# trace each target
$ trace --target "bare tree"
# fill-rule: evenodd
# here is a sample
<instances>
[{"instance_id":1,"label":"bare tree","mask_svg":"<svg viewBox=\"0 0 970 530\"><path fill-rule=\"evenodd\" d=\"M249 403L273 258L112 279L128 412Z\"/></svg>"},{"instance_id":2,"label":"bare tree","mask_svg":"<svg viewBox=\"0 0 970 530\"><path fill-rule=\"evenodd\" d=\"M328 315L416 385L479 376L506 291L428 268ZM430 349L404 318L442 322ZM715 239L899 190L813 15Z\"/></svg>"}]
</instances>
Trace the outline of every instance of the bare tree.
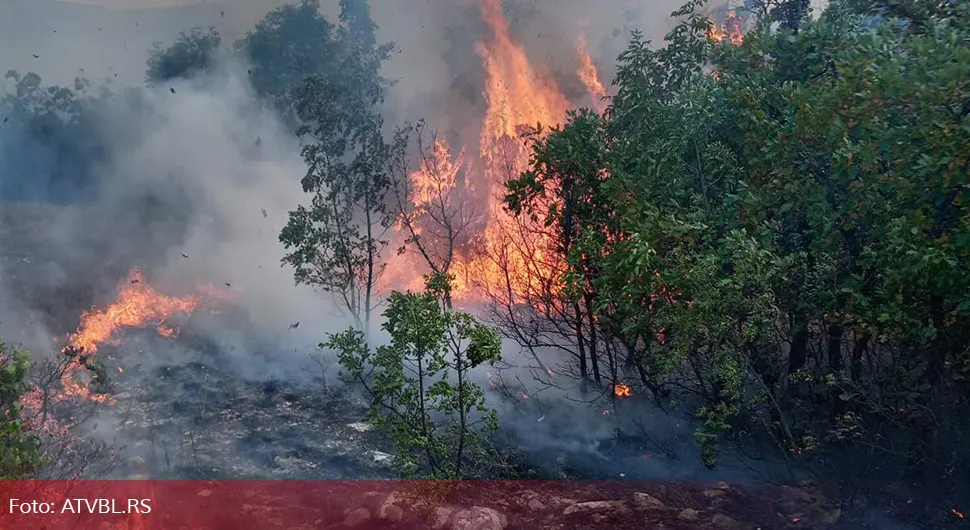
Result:
<instances>
[{"instance_id":1,"label":"bare tree","mask_svg":"<svg viewBox=\"0 0 970 530\"><path fill-rule=\"evenodd\" d=\"M459 249L474 212L467 206L464 193L465 181L465 157L463 152L452 158L447 143L434 132L430 133L430 143L425 138L425 124L423 120L415 126L401 129L397 134L394 145L395 155L391 178L398 223L405 230L406 238L398 251L403 254L409 247L419 254L434 276L450 279ZM409 168L407 150L412 131L414 135L418 154L419 167L413 173ZM450 286L444 293L444 303L449 309L453 304Z\"/></svg>"}]
</instances>

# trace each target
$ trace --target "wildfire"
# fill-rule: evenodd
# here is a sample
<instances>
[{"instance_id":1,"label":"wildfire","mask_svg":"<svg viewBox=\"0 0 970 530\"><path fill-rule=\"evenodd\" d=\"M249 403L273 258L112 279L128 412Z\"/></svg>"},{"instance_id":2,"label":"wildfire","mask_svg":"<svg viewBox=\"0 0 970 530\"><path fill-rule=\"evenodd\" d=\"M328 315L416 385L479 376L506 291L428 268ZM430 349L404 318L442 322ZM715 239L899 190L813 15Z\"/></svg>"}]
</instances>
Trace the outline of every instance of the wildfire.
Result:
<instances>
[{"instance_id":1,"label":"wildfire","mask_svg":"<svg viewBox=\"0 0 970 530\"><path fill-rule=\"evenodd\" d=\"M578 61L577 75L585 86L591 97L594 110L601 114L605 109L605 99L608 95L604 85L601 81L598 70L589 53L585 33L581 33L577 42L576 49Z\"/></svg>"},{"instance_id":2,"label":"wildfire","mask_svg":"<svg viewBox=\"0 0 970 530\"><path fill-rule=\"evenodd\" d=\"M165 337L175 337L179 330L165 323L173 314L193 312L200 305L201 299L195 296L174 297L161 294L148 284L140 270L134 268L122 284L117 298L113 303L102 309L93 309L82 314L79 329L69 337L65 352L73 355L74 359L62 377L63 397L81 397L102 402L111 401L107 396L89 392L86 382L75 380L76 373L87 366L101 344L117 344L116 334L123 328L155 326L158 333ZM213 287L209 286L203 289L211 293L219 292Z\"/></svg>"},{"instance_id":3,"label":"wildfire","mask_svg":"<svg viewBox=\"0 0 970 530\"><path fill-rule=\"evenodd\" d=\"M726 41L733 45L739 45L743 43L743 34L742 19L735 14L728 12L719 27L712 19L711 22L711 27L708 32L709 38L719 43Z\"/></svg>"},{"instance_id":4,"label":"wildfire","mask_svg":"<svg viewBox=\"0 0 970 530\"><path fill-rule=\"evenodd\" d=\"M623 384L616 384L613 388L614 394L616 397L621 398L632 397L632 390L629 385Z\"/></svg>"},{"instance_id":5,"label":"wildfire","mask_svg":"<svg viewBox=\"0 0 970 530\"><path fill-rule=\"evenodd\" d=\"M445 140L437 140L417 171L409 175L411 200L419 217L427 205L433 210L452 187L460 187L483 204L472 208L476 217L456 253L448 259L449 272L455 277L451 298L457 301L479 299L484 295L503 298L502 302L515 303L559 289L558 279L565 268L547 231L529 219L514 217L504 209L505 183L521 174L528 166L530 151L524 140L525 131L538 125L548 128L563 123L570 105L552 74L530 63L524 47L512 37L510 25L503 13L502 0L479 0L482 17L490 31L475 47L485 70L483 93L486 106L478 141L477 158L469 163L463 148L454 156ZM597 111L603 111L602 97L607 94L587 49L584 36L576 46L579 53L578 76L587 87ZM391 275L385 283L407 288L421 288L413 257L397 256L392 258ZM434 233L441 231L411 224L413 232Z\"/></svg>"}]
</instances>

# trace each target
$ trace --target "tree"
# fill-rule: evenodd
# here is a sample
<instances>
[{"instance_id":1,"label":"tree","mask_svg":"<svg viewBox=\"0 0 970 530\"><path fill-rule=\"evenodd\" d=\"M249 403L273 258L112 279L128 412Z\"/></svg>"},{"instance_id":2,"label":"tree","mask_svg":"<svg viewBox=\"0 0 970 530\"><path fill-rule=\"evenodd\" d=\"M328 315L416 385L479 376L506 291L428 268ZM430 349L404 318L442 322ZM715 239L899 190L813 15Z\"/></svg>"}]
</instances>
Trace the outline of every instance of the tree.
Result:
<instances>
[{"instance_id":1,"label":"tree","mask_svg":"<svg viewBox=\"0 0 970 530\"><path fill-rule=\"evenodd\" d=\"M319 0L301 0L299 4L282 6L268 13L246 36L234 43L233 49L250 62L249 78L257 94L275 101L283 109L289 106L288 91L309 77L320 75L331 76L339 75L338 66L348 53L334 35L335 27L319 13Z\"/></svg>"},{"instance_id":2,"label":"tree","mask_svg":"<svg viewBox=\"0 0 970 530\"><path fill-rule=\"evenodd\" d=\"M454 276L452 270L461 242L473 215L466 210L467 204L462 194L465 176L465 159L463 151L453 160L447 143L433 134L429 146L424 137L425 124L422 120L413 128L405 127L398 130L393 145L391 180L395 202L395 219L408 235L397 252L404 253L411 247L419 254L434 276L449 279L444 284L444 303L449 309L452 303L451 282ZM408 162L408 147L411 132L415 133L419 162L417 171L412 172Z\"/></svg>"},{"instance_id":3,"label":"tree","mask_svg":"<svg viewBox=\"0 0 970 530\"><path fill-rule=\"evenodd\" d=\"M97 113L112 94L104 90L98 95L90 93L91 84L87 79L77 78L71 86L45 85L41 77L35 73L22 74L12 69L5 73L1 86L0 109L3 125L0 137L0 170L3 174L0 184L0 198L8 200L29 200L74 203L90 198L97 191L97 173L95 168L106 160L108 142L97 125Z\"/></svg>"},{"instance_id":4,"label":"tree","mask_svg":"<svg viewBox=\"0 0 970 530\"><path fill-rule=\"evenodd\" d=\"M600 134L590 132L588 119L580 115L536 145L531 171L510 182L509 206L549 213L546 224L565 236L568 226L582 226L564 277L579 292L595 294L594 321L602 334L631 346L631 374L640 374L638 392L687 405L697 420L696 436L706 463L712 466L726 441L747 452L758 450L851 483L872 474L884 480L887 461L905 471L905 478L930 488L944 477L952 492L970 467L965 424L970 415L966 312L970 308L965 193L969 166L970 74L965 3L837 2L818 19L777 26L761 23L738 44L709 40L710 22L695 11L705 2L696 0L674 14L681 19L661 47L653 47L636 35L618 61L617 91ZM579 189L595 199L572 201L570 191Z\"/></svg>"},{"instance_id":5,"label":"tree","mask_svg":"<svg viewBox=\"0 0 970 530\"><path fill-rule=\"evenodd\" d=\"M302 182L304 191L313 195L310 207L301 206L290 214L289 221L280 234L280 240L290 251L283 260L294 267L297 282L317 286L338 296L358 328L368 330L374 304L375 288L384 268L381 254L387 243L386 234L394 218L387 208L387 197L391 187L389 175L394 148L383 139L383 122L380 112L385 83L379 76L378 68L387 55L385 47L374 48L362 45L360 30L341 32L344 37L336 41L339 69L305 78L288 92L300 123L299 134L310 141L303 146L302 155L309 169ZM310 9L311 2L303 2L300 9ZM347 2L345 7L358 6L356 2ZM357 20L346 13L342 17L348 20ZM326 20L316 24L321 30ZM354 17L363 16L355 11Z\"/></svg>"},{"instance_id":6,"label":"tree","mask_svg":"<svg viewBox=\"0 0 970 530\"><path fill-rule=\"evenodd\" d=\"M21 401L31 388L27 378L30 365L30 353L21 349L10 349L0 340L0 413L3 421L0 430L0 476L5 480L19 480L33 478L45 464L45 459L41 451L41 440L33 433L27 431L23 417Z\"/></svg>"},{"instance_id":7,"label":"tree","mask_svg":"<svg viewBox=\"0 0 970 530\"><path fill-rule=\"evenodd\" d=\"M194 27L188 33L181 32L175 42L167 48L163 48L162 43L156 42L151 50L147 64L146 78L149 84L158 84L177 78L188 78L210 70L214 64L221 45L221 36L215 28L211 27L205 30L199 27Z\"/></svg>"},{"instance_id":8,"label":"tree","mask_svg":"<svg viewBox=\"0 0 970 530\"><path fill-rule=\"evenodd\" d=\"M501 344L495 332L468 314L451 310L444 303L444 277L428 277L429 289L423 293L391 293L382 328L390 335L390 343L374 349L369 347L363 333L353 329L332 336L323 347L335 350L348 380L363 386L371 397L368 418L390 433L397 450L396 460L405 475L456 480L476 475L474 466L490 462L487 438L497 427L496 411L485 409L483 389L469 380L470 370L485 364L493 364L500 360Z\"/></svg>"}]
</instances>

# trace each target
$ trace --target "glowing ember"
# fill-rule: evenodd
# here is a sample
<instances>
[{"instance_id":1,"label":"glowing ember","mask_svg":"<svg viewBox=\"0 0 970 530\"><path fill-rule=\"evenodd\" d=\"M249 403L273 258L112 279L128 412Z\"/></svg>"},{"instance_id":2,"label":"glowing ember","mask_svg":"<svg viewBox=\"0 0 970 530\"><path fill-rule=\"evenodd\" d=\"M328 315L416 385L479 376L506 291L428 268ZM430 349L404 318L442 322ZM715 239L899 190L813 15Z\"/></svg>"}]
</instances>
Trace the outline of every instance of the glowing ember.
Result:
<instances>
[{"instance_id":1,"label":"glowing ember","mask_svg":"<svg viewBox=\"0 0 970 530\"><path fill-rule=\"evenodd\" d=\"M965 519L966 518L965 514L959 511L955 508L951 508L952 513L956 516L961 519Z\"/></svg>"},{"instance_id":2,"label":"glowing ember","mask_svg":"<svg viewBox=\"0 0 970 530\"><path fill-rule=\"evenodd\" d=\"M721 43L726 41L733 45L739 45L743 43L743 36L742 21L735 13L727 13L720 26L711 21L712 25L708 32L708 36L716 42Z\"/></svg>"},{"instance_id":3,"label":"glowing ember","mask_svg":"<svg viewBox=\"0 0 970 530\"><path fill-rule=\"evenodd\" d=\"M613 388L615 396L620 398L631 397L632 395L632 390L628 385L624 384L616 384Z\"/></svg>"}]
</instances>

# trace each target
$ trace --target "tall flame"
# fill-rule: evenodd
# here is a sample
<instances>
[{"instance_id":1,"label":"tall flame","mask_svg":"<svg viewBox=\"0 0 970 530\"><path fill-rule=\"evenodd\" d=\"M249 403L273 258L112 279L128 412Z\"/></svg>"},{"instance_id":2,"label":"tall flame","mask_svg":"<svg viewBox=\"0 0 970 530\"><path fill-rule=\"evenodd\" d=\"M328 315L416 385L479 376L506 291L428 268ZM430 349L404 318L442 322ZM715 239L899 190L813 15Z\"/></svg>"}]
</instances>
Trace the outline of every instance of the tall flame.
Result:
<instances>
[{"instance_id":1,"label":"tall flame","mask_svg":"<svg viewBox=\"0 0 970 530\"><path fill-rule=\"evenodd\" d=\"M585 86L591 97L594 110L599 113L604 112L606 104L605 100L608 94L605 87L600 79L600 75L594 62L588 51L588 46L585 33L580 33L577 43L576 48L578 62L577 75Z\"/></svg>"},{"instance_id":2,"label":"tall flame","mask_svg":"<svg viewBox=\"0 0 970 530\"><path fill-rule=\"evenodd\" d=\"M528 168L530 150L525 140L525 132L539 125L546 128L563 123L570 105L552 74L531 64L524 47L512 37L510 25L503 12L502 0L479 0L482 15L490 34L476 45L476 49L485 70L483 93L487 108L481 126L478 150L481 166L475 165L477 181L485 184L484 189L475 193L485 206L473 208L479 217L474 226L476 233L454 257L449 271L456 277L452 295L455 300L475 298L487 292L494 294L502 292L506 302L556 287L549 282L557 277L563 264L554 250L550 235L533 221L513 216L504 209L505 183ZM465 149L453 158L446 143L438 141L433 147L431 159L439 175L432 175L426 168L427 161L411 175L412 201L419 210L442 182L453 187L465 162ZM578 44L579 58L577 74L591 94L597 111L603 111L602 100L606 93L583 37ZM393 258L395 275L408 268L406 258ZM402 280L410 288L418 282Z\"/></svg>"}]
</instances>

